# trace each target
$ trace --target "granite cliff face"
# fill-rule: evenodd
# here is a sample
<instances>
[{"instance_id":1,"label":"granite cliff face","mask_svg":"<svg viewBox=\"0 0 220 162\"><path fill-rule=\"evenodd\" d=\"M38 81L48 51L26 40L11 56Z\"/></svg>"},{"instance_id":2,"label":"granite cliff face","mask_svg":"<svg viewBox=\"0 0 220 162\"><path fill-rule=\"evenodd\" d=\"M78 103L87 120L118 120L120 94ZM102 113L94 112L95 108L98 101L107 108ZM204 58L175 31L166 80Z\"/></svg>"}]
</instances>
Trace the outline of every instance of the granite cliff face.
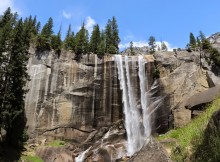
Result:
<instances>
[{"instance_id":1,"label":"granite cliff face","mask_svg":"<svg viewBox=\"0 0 220 162\"><path fill-rule=\"evenodd\" d=\"M36 53L35 50L31 49L31 56L28 63L28 70L31 80L28 85L29 90L25 101L28 130L30 137L47 136L47 138L67 140L74 142L72 152L68 148L62 151L66 152L70 151L70 155L81 159L82 151L86 154L87 161L95 158L114 157L114 159L125 157L126 153L126 140L125 121L120 119L125 119L123 107L122 93L117 66L115 59L112 55L99 58L95 54L84 55L80 62L74 61L74 54L69 51L62 51L59 58L53 51L40 53ZM200 65L199 53L195 52L189 53L185 51L178 51L177 53L171 52L157 52L153 55L146 55L142 58L147 62L145 65L148 90L146 93L151 96L149 105L151 118L151 125L152 133L165 133L169 127L181 127L190 121L195 112L185 108L188 102L191 97L207 91L211 87L216 86L219 80L209 69L203 58ZM133 100L137 109L141 110L141 101L139 65L137 56L129 56L128 66L130 73L130 79L129 84L134 93ZM44 149L38 151L40 157L48 157L47 153ZM160 79L154 79L158 70L160 74ZM120 121L119 126L112 123L116 123ZM166 156L162 152L161 157ZM55 158L52 153L50 157ZM141 118L139 122L144 122ZM61 152L58 150L57 155ZM125 61L123 65L125 69ZM136 158L138 159L139 153Z\"/></svg>"},{"instance_id":2,"label":"granite cliff face","mask_svg":"<svg viewBox=\"0 0 220 162\"><path fill-rule=\"evenodd\" d=\"M121 93L114 56L106 56L100 59L96 55L90 54L83 57L80 62L75 62L73 53L65 51L61 53L60 58L58 58L56 54L52 52L36 53L32 48L31 53L31 57L28 64L28 71L31 77L31 80L28 85L29 91L26 96L25 105L28 129L28 133L33 137L44 134L45 135L58 137L62 139L67 139L81 141L87 137L89 133L96 129L106 126L109 126L113 123L123 118L123 113ZM137 60L136 63L130 63L129 67L132 71L132 81L133 86L139 86L138 73L137 69L138 65ZM146 64L148 71L147 75L152 75L151 71L154 64L154 61L152 57L147 57L149 64ZM149 79L149 85L152 85L153 80ZM140 100L140 96L135 96L137 101ZM147 77L152 79L152 76Z\"/></svg>"}]
</instances>

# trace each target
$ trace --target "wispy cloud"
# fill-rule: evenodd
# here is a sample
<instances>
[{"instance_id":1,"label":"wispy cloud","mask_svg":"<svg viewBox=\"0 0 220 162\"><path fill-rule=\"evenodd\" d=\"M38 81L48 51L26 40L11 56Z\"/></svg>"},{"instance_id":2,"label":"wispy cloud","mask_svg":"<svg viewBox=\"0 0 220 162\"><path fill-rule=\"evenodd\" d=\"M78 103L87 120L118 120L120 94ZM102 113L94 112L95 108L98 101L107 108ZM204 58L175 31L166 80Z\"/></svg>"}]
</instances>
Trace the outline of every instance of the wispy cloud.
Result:
<instances>
[{"instance_id":1,"label":"wispy cloud","mask_svg":"<svg viewBox=\"0 0 220 162\"><path fill-rule=\"evenodd\" d=\"M62 15L64 18L69 19L72 17L72 14L67 12L68 11L63 10Z\"/></svg>"},{"instance_id":2,"label":"wispy cloud","mask_svg":"<svg viewBox=\"0 0 220 162\"><path fill-rule=\"evenodd\" d=\"M90 35L93 29L93 27L96 23L96 21L89 16L86 18L85 27L85 28L89 31Z\"/></svg>"},{"instance_id":3,"label":"wispy cloud","mask_svg":"<svg viewBox=\"0 0 220 162\"><path fill-rule=\"evenodd\" d=\"M14 0L0 0L0 14L3 14L8 7L10 7L13 13L14 12L19 12L17 13L21 14L21 12L14 4Z\"/></svg>"},{"instance_id":4,"label":"wispy cloud","mask_svg":"<svg viewBox=\"0 0 220 162\"><path fill-rule=\"evenodd\" d=\"M148 46L148 42L144 41L133 41L133 46L136 47L141 47ZM119 48L122 49L128 48L130 45L130 41L129 43L119 44Z\"/></svg>"}]
</instances>

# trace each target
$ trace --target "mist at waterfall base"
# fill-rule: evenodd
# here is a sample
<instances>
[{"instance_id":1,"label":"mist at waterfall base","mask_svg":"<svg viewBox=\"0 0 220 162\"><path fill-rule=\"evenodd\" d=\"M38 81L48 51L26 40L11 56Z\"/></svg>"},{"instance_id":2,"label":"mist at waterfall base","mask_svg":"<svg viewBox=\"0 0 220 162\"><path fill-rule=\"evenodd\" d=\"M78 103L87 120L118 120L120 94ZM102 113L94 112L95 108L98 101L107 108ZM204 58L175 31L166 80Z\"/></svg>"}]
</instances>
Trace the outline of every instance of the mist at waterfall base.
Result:
<instances>
[{"instance_id":1,"label":"mist at waterfall base","mask_svg":"<svg viewBox=\"0 0 220 162\"><path fill-rule=\"evenodd\" d=\"M118 77L120 84L120 88L122 92L122 97L124 117L124 123L127 135L126 153L120 153L120 158L124 156L132 156L137 152L146 144L150 141L151 129L151 116L160 106L164 97L153 98L152 95L153 95L150 91L158 87L157 82L150 87L148 87L148 81L147 74L148 70L146 68L147 60L141 55L137 57L117 55L114 56L115 63L118 73ZM87 152L92 149L88 147L88 149L81 153L75 158L76 162L83 162L86 158ZM138 70L139 85L134 86L132 83L132 72L136 71ZM103 139L108 138L110 130L104 135Z\"/></svg>"}]
</instances>

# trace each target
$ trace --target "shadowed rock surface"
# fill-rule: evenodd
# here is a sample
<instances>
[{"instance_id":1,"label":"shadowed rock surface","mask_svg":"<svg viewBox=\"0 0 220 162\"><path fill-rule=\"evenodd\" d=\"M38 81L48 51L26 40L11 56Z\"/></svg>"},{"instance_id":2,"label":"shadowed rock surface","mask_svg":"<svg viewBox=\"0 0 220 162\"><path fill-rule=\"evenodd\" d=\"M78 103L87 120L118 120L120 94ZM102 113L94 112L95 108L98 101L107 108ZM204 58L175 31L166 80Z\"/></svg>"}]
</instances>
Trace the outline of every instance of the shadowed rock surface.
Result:
<instances>
[{"instance_id":1,"label":"shadowed rock surface","mask_svg":"<svg viewBox=\"0 0 220 162\"><path fill-rule=\"evenodd\" d=\"M204 105L209 103L213 101L220 93L220 86L217 86L210 88L205 91L199 93L192 96L188 99L186 103L187 103L185 107L188 109L193 110L198 109L202 109Z\"/></svg>"}]
</instances>

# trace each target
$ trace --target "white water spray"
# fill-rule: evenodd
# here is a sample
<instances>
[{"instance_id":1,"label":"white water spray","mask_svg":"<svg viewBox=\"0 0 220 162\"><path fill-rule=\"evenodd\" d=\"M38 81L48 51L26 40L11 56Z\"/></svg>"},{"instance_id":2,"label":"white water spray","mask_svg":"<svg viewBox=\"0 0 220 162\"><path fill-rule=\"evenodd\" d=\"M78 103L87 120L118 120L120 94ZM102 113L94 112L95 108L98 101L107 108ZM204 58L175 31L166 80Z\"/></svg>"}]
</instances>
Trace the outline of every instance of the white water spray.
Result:
<instances>
[{"instance_id":1,"label":"white water spray","mask_svg":"<svg viewBox=\"0 0 220 162\"><path fill-rule=\"evenodd\" d=\"M148 81L145 68L145 63L146 63L142 56L138 56L138 63L139 71L138 73L140 81L141 100L141 104L143 115L143 121L144 131L144 135L145 137L149 137L151 132L150 119L150 117L148 107L148 99L147 95L148 85Z\"/></svg>"},{"instance_id":2,"label":"white water spray","mask_svg":"<svg viewBox=\"0 0 220 162\"><path fill-rule=\"evenodd\" d=\"M142 112L143 116L141 116L140 110L138 110L134 92L134 88L131 83L131 78L129 68L129 62L131 61L128 56L124 56L124 62L121 55L115 55L115 61L117 66L118 72L118 76L120 83L120 87L122 91L122 98L124 110L125 118L125 126L127 133L127 154L130 156L141 149L145 142L145 138L150 136L151 131L150 126L150 118L148 114L147 92L146 89L147 85L146 81L147 81L145 73L145 63L142 56L139 56L138 61L139 72L141 99L141 105L143 113ZM122 64L124 63L125 65Z\"/></svg>"},{"instance_id":3,"label":"white water spray","mask_svg":"<svg viewBox=\"0 0 220 162\"><path fill-rule=\"evenodd\" d=\"M82 162L86 159L86 155L90 150L92 147L92 146L88 148L88 149L81 153L75 158L75 162Z\"/></svg>"}]
</instances>

